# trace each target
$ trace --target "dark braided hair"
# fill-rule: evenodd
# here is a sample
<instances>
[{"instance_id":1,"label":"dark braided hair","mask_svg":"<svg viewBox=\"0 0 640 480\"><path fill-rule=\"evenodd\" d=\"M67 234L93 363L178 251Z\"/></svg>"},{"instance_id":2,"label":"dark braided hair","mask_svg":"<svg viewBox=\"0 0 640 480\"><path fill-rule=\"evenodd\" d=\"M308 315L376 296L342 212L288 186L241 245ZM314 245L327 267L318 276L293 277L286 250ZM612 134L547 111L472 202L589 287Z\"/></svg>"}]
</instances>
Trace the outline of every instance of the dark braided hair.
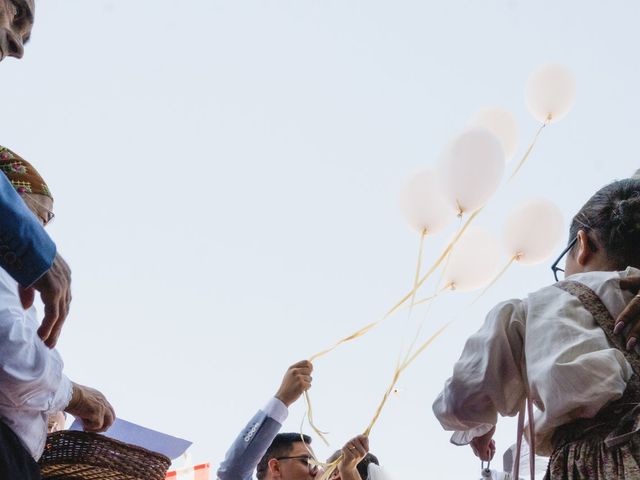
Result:
<instances>
[{"instance_id":1,"label":"dark braided hair","mask_svg":"<svg viewBox=\"0 0 640 480\"><path fill-rule=\"evenodd\" d=\"M596 250L602 246L613 269L622 270L629 266L640 268L640 179L631 178L614 182L602 188L591 197L574 217L570 229L569 243L574 240L581 229L590 234L593 238L590 246Z\"/></svg>"},{"instance_id":2,"label":"dark braided hair","mask_svg":"<svg viewBox=\"0 0 640 480\"><path fill-rule=\"evenodd\" d=\"M357 470L362 480L368 480L368 468L369 464L373 463L379 466L379 462L376 456L370 453L366 453L368 454L359 462L357 466Z\"/></svg>"}]
</instances>

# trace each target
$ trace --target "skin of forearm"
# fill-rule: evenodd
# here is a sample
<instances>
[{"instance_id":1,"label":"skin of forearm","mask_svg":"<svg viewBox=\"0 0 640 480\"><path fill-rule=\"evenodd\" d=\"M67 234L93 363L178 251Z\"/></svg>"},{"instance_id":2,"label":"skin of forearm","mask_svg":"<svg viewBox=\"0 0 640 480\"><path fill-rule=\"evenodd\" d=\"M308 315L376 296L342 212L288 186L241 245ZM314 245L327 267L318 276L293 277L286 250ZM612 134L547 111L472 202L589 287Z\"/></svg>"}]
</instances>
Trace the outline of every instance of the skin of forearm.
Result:
<instances>
[{"instance_id":1,"label":"skin of forearm","mask_svg":"<svg viewBox=\"0 0 640 480\"><path fill-rule=\"evenodd\" d=\"M342 480L362 480L356 468L354 467L352 468L347 468L343 470L340 470L340 475Z\"/></svg>"}]
</instances>

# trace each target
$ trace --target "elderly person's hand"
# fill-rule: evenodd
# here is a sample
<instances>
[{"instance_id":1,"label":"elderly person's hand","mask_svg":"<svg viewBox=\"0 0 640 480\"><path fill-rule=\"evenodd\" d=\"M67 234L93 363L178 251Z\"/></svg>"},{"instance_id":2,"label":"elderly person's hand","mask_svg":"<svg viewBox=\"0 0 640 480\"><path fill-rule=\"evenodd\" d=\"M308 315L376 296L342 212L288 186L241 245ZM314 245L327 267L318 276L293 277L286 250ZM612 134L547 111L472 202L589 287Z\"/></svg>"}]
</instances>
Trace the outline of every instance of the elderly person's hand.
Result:
<instances>
[{"instance_id":1,"label":"elderly person's hand","mask_svg":"<svg viewBox=\"0 0 640 480\"><path fill-rule=\"evenodd\" d=\"M307 390L311 387L312 378L311 374L314 366L307 360L303 360L291 366L286 372L279 389L275 396L288 407L292 404Z\"/></svg>"},{"instance_id":2,"label":"elderly person's hand","mask_svg":"<svg viewBox=\"0 0 640 480\"><path fill-rule=\"evenodd\" d=\"M636 346L640 337L640 276L631 276L620 280L620 287L624 290L630 291L636 295L629 303L617 318L614 330L614 334L625 334L626 346L629 351ZM631 326L628 330L624 331L627 326Z\"/></svg>"},{"instance_id":3,"label":"elderly person's hand","mask_svg":"<svg viewBox=\"0 0 640 480\"><path fill-rule=\"evenodd\" d=\"M71 271L65 260L57 253L51 268L28 289L20 288L20 296L22 304L25 309L30 308L34 300L35 290L40 292L45 311L45 315L38 333L47 346L51 348L55 347L63 325L69 311L71 300Z\"/></svg>"},{"instance_id":4,"label":"elderly person's hand","mask_svg":"<svg viewBox=\"0 0 640 480\"><path fill-rule=\"evenodd\" d=\"M353 474L358 475L357 470L357 465L367 454L369 450L369 443L368 438L362 435L359 435L346 443L342 450L342 460L338 465L338 471L342 479L352 478Z\"/></svg>"},{"instance_id":5,"label":"elderly person's hand","mask_svg":"<svg viewBox=\"0 0 640 480\"><path fill-rule=\"evenodd\" d=\"M82 420L85 431L94 432L104 432L112 425L116 417L113 408L102 393L92 388L80 385L72 382L73 386L72 398L65 411Z\"/></svg>"}]
</instances>

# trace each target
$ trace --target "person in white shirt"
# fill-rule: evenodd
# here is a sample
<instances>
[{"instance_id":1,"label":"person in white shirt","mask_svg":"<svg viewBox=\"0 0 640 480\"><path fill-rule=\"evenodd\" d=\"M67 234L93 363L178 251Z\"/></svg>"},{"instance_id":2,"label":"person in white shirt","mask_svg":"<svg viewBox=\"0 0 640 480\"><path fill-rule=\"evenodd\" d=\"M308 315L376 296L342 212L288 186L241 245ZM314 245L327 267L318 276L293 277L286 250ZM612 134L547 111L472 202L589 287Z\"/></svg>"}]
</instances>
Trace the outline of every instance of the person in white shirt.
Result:
<instances>
[{"instance_id":1,"label":"person in white shirt","mask_svg":"<svg viewBox=\"0 0 640 480\"><path fill-rule=\"evenodd\" d=\"M17 282L4 270L0 268L0 445L0 478L27 480L40 477L39 470L35 462L42 454L45 444L49 417L63 410L83 420L84 430L98 432L106 430L114 421L115 415L113 408L102 394L96 390L72 382L64 375L62 358L57 351L46 346L38 334L39 324L35 307L23 308ZM0 175L6 175L31 211L43 226L53 219L53 198L45 181L30 163L16 155L10 160L0 160Z\"/></svg>"},{"instance_id":2,"label":"person in white shirt","mask_svg":"<svg viewBox=\"0 0 640 480\"><path fill-rule=\"evenodd\" d=\"M635 349L637 340L631 336L625 344L621 337L623 325L613 324L634 296L623 288L628 278L640 275L640 179L625 179L606 186L595 193L572 220L567 248L552 268L557 275L559 261L566 253L565 280L531 293L527 298L503 301L489 313L481 329L469 338L449 380L433 405L434 413L444 428L454 432L450 441L458 445L471 444L474 453L484 460L489 460L496 451L492 438L499 415L512 416L523 410L527 397L535 407L533 439L539 454L551 456L546 479L587 479L640 478L640 423L637 406L640 401L640 361Z\"/></svg>"}]
</instances>

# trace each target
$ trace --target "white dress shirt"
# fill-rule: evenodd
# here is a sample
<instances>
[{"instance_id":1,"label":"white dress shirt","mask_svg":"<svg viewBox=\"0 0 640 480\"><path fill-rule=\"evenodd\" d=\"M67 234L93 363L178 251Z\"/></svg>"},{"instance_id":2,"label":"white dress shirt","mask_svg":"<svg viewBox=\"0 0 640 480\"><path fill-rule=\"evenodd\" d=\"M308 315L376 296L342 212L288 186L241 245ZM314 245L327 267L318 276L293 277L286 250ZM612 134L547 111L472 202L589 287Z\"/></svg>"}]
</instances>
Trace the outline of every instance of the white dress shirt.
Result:
<instances>
[{"instance_id":1,"label":"white dress shirt","mask_svg":"<svg viewBox=\"0 0 640 480\"><path fill-rule=\"evenodd\" d=\"M11 278L6 271L0 268L0 418L16 434L27 449L36 460L41 456L45 445L49 414L63 410L71 400L72 385L69 379L62 373L63 361L57 351L49 349L37 335L39 324L35 307L24 310L19 297L17 282Z\"/></svg>"},{"instance_id":2,"label":"white dress shirt","mask_svg":"<svg viewBox=\"0 0 640 480\"><path fill-rule=\"evenodd\" d=\"M538 454L549 456L552 452L551 437L557 427L580 418L592 418L608 403L621 397L633 370L620 351L610 345L603 331L592 316L574 296L554 286L549 286L531 294L525 299L510 300L497 305L488 315L482 328L469 338L449 380L433 405L434 413L444 428L454 431L451 442L462 445L487 432L496 424L498 413L504 416L516 415L526 395L526 384L536 408L534 428ZM567 278L587 284L598 295L614 318L621 312L633 295L619 288L619 279L628 275L640 275L640 270L629 268L623 272L592 272L577 274ZM524 352L526 372L521 367Z\"/></svg>"}]
</instances>

